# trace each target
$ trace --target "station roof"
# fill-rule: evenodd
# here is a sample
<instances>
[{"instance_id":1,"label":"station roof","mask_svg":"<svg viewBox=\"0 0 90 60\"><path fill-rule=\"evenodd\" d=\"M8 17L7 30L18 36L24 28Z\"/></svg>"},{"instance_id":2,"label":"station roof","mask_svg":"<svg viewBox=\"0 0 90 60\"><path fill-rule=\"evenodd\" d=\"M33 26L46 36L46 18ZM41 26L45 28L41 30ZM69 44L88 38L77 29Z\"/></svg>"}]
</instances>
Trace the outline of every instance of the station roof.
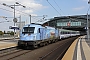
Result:
<instances>
[{"instance_id":1,"label":"station roof","mask_svg":"<svg viewBox=\"0 0 90 60\"><path fill-rule=\"evenodd\" d=\"M72 16L67 16L55 17L44 23L43 25L48 25L48 22L50 27L51 25L52 25L54 28L56 26L57 27L54 23L52 23L51 22L59 21L57 20L65 22L68 20L75 21L77 22L80 21L80 22L85 24L82 24L83 26L84 27L80 26L73 26L69 27L67 26L63 26L63 28L71 30L76 30L81 31L81 30L85 31L85 28L87 24L87 15L74 15ZM88 16L88 20L90 23L90 13ZM59 27L57 28L61 28L61 26L58 26ZM50 23L52 24L50 25L50 24ZM56 23L57 23L58 22L56 22Z\"/></svg>"},{"instance_id":2,"label":"station roof","mask_svg":"<svg viewBox=\"0 0 90 60\"><path fill-rule=\"evenodd\" d=\"M50 21L60 19L74 19L72 20L76 19L79 20L77 19L87 20L87 15L75 15L71 16L67 16L55 17L51 19L50 20ZM90 13L88 16L88 20L90 20Z\"/></svg>"}]
</instances>

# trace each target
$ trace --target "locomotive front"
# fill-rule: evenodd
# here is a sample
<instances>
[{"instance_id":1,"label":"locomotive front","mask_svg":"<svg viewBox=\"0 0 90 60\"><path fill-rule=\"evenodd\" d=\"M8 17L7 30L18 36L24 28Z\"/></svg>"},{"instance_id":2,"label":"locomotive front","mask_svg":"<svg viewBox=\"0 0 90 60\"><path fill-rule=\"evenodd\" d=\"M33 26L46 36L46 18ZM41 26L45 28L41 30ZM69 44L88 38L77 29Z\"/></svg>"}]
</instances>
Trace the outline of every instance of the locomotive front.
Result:
<instances>
[{"instance_id":1,"label":"locomotive front","mask_svg":"<svg viewBox=\"0 0 90 60\"><path fill-rule=\"evenodd\" d=\"M20 40L18 42L18 46L21 47L34 46L35 46L36 42L36 41L38 38L37 39L35 38L39 35L35 34L36 33L35 29L36 31L35 25L26 25L26 27L25 25L20 33Z\"/></svg>"}]
</instances>

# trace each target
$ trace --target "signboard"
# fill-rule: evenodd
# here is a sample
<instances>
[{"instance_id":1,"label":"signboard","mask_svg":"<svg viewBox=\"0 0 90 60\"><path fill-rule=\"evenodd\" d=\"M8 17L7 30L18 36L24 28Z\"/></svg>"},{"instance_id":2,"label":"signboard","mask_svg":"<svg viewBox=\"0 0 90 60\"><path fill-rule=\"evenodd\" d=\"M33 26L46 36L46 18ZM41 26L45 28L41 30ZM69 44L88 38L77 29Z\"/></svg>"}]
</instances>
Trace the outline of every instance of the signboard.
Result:
<instances>
[{"instance_id":1,"label":"signboard","mask_svg":"<svg viewBox=\"0 0 90 60\"><path fill-rule=\"evenodd\" d=\"M16 23L17 22L17 18L15 18L12 20Z\"/></svg>"},{"instance_id":2,"label":"signboard","mask_svg":"<svg viewBox=\"0 0 90 60\"><path fill-rule=\"evenodd\" d=\"M70 22L69 23L68 21L67 26L70 26Z\"/></svg>"},{"instance_id":3,"label":"signboard","mask_svg":"<svg viewBox=\"0 0 90 60\"><path fill-rule=\"evenodd\" d=\"M17 26L9 26L9 29L14 29L19 30L19 27Z\"/></svg>"}]
</instances>

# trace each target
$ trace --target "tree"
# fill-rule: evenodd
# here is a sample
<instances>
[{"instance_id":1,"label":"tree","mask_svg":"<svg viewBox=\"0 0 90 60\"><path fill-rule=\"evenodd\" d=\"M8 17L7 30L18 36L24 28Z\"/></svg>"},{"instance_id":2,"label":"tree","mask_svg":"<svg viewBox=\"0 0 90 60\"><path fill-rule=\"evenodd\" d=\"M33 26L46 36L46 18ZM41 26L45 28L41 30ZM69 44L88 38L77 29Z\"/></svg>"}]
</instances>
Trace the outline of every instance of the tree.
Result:
<instances>
[{"instance_id":1,"label":"tree","mask_svg":"<svg viewBox=\"0 0 90 60\"><path fill-rule=\"evenodd\" d=\"M10 35L14 35L14 32L12 31L11 30Z\"/></svg>"},{"instance_id":2,"label":"tree","mask_svg":"<svg viewBox=\"0 0 90 60\"><path fill-rule=\"evenodd\" d=\"M10 34L11 32L12 31L7 31L7 34Z\"/></svg>"},{"instance_id":3,"label":"tree","mask_svg":"<svg viewBox=\"0 0 90 60\"><path fill-rule=\"evenodd\" d=\"M3 35L3 33L4 32L0 31L0 35Z\"/></svg>"},{"instance_id":4,"label":"tree","mask_svg":"<svg viewBox=\"0 0 90 60\"><path fill-rule=\"evenodd\" d=\"M6 34L5 30L3 33Z\"/></svg>"}]
</instances>

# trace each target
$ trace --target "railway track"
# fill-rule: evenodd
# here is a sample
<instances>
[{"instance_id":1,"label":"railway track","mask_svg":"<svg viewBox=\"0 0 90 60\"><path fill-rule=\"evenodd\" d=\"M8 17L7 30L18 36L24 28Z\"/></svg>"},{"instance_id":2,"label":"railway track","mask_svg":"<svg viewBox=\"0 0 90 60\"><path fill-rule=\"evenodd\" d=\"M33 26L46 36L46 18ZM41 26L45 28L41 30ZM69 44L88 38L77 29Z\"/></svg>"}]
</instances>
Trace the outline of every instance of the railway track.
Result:
<instances>
[{"instance_id":1,"label":"railway track","mask_svg":"<svg viewBox=\"0 0 90 60\"><path fill-rule=\"evenodd\" d=\"M74 38L70 38L60 41L57 42L43 47L33 50L25 50L14 48L11 50L6 51L8 52L4 52L0 53L0 60L61 60L63 56L67 50L68 48L71 44L77 37L72 37ZM9 52L7 51L11 51ZM0 52L1 52L1 51L0 50Z\"/></svg>"},{"instance_id":2,"label":"railway track","mask_svg":"<svg viewBox=\"0 0 90 60\"><path fill-rule=\"evenodd\" d=\"M13 47L2 49L0 50L0 54L2 54L10 52L14 50L17 50L17 46L14 47Z\"/></svg>"},{"instance_id":3,"label":"railway track","mask_svg":"<svg viewBox=\"0 0 90 60\"><path fill-rule=\"evenodd\" d=\"M17 49L17 47L10 47L12 48L8 48L0 50L0 58L5 56L18 52L23 50L21 49Z\"/></svg>"},{"instance_id":4,"label":"railway track","mask_svg":"<svg viewBox=\"0 0 90 60\"><path fill-rule=\"evenodd\" d=\"M0 51L1 52L0 55L0 60L10 60L20 56L25 54L29 52L31 52L31 50L27 50L17 49L16 47L12 47L14 48L10 48L5 50Z\"/></svg>"},{"instance_id":5,"label":"railway track","mask_svg":"<svg viewBox=\"0 0 90 60\"><path fill-rule=\"evenodd\" d=\"M61 60L63 56L67 50L68 48L71 44L76 38L71 39L70 37L70 39L62 41L61 45L57 47L53 50L43 56L38 59L41 60L51 60L49 59L54 60ZM59 54L57 54L57 56L53 58L52 56L54 55L55 56L54 52L55 52L59 51L60 49L61 51L60 53L58 52ZM64 49L62 48L65 47ZM66 45L67 45L67 46L66 47ZM62 50L62 49L63 49L64 50Z\"/></svg>"}]
</instances>

